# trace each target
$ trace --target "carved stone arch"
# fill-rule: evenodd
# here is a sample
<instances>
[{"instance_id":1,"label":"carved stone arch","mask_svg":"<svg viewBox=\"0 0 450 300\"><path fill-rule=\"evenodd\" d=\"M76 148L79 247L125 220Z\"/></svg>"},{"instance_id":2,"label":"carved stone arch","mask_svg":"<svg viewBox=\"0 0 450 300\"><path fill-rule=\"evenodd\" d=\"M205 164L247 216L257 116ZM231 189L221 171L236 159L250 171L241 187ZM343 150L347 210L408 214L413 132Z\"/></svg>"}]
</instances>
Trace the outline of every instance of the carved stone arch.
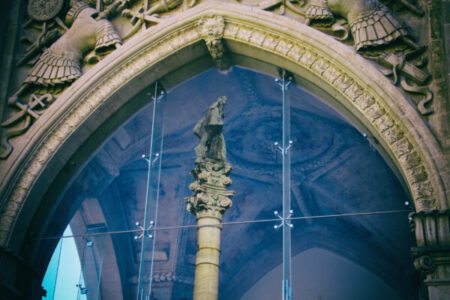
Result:
<instances>
[{"instance_id":1,"label":"carved stone arch","mask_svg":"<svg viewBox=\"0 0 450 300\"><path fill-rule=\"evenodd\" d=\"M53 193L61 192L55 184L66 172L73 174L78 167L71 165L78 157L85 157L93 151L94 145L83 146L90 136L103 138L110 130L107 119L123 120L121 112L124 107L129 111L135 111L145 103L129 101L139 92L144 92L146 87L177 69L181 69L168 85L187 78L208 66L202 58L208 52L203 41L212 35L218 42L223 41L227 52L233 56L235 63L272 73L276 71L275 67L265 69L269 64L291 71L298 80L336 107L376 140L386 159L396 167L409 190L417 211L425 211L448 208L446 185L440 174L446 174L444 157L435 138L406 96L398 89L368 61L356 53L353 49L314 29L279 15L231 3L209 1L183 12L176 20L169 19L133 37L122 47L112 53L72 84L31 128L27 133L17 139L23 146L21 150L14 151L3 165L1 170L3 199L8 199L2 204L4 213L0 222L0 243L12 249L20 249L32 217L49 189L56 188ZM204 18L212 20L205 32L198 24L205 24ZM214 21L225 24L223 30L214 30Z\"/></svg>"}]
</instances>

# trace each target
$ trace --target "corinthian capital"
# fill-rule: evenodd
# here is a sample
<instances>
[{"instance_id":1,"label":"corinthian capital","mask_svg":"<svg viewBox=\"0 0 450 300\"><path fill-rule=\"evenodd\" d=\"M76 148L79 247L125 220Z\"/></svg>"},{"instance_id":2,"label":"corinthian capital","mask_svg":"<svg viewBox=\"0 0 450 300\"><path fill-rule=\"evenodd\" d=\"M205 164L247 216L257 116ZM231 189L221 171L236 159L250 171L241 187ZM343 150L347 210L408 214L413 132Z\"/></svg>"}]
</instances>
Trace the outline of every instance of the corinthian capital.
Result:
<instances>
[{"instance_id":1,"label":"corinthian capital","mask_svg":"<svg viewBox=\"0 0 450 300\"><path fill-rule=\"evenodd\" d=\"M190 188L193 192L192 196L185 199L187 203L187 210L194 214L197 217L207 216L221 219L226 210L232 206L231 196L235 195L233 191L227 191L225 187L231 185L231 179L227 176L231 170L231 165L227 163L219 163L205 162L203 163L199 163L191 173L195 180L190 186Z\"/></svg>"}]
</instances>

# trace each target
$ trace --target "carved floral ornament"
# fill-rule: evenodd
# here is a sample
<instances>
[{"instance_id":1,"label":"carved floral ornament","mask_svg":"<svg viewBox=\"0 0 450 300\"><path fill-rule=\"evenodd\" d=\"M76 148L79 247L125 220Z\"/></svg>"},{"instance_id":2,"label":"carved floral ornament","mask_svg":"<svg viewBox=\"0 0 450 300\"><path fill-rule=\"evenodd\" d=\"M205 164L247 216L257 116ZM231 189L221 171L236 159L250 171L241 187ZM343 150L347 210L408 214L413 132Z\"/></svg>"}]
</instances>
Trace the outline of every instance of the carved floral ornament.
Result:
<instances>
[{"instance_id":1,"label":"carved floral ornament","mask_svg":"<svg viewBox=\"0 0 450 300\"><path fill-rule=\"evenodd\" d=\"M352 50L331 40L333 51L323 44L323 35L318 36L314 30L282 16L261 10L249 9L237 4L210 1L186 10L183 14L183 19L162 21L160 26L151 27L140 34L139 38L132 41L147 46L139 48L130 48L133 52L127 52L127 43L105 59L105 62L84 75L83 84L74 83L69 93L62 93L54 104L47 110L52 110L55 105L62 107L71 103L76 103L60 118L53 116L52 132L40 141L40 145L27 153L11 192L6 209L8 217L1 218L2 237L13 225L20 207L32 189L35 182L64 141L100 106L126 82L131 81L135 76L179 50L207 37L211 36L218 40L235 41L250 48L263 50L271 57L279 57L319 78L323 85L330 87L342 98L346 105L362 116L370 129L377 137L398 167L408 185L417 210L426 210L445 206L445 200L437 198L444 189L439 181L434 159L439 161L440 157L435 155L431 158L430 152L439 153L437 145L431 138L425 145L421 137L432 136L403 94L392 86L375 68ZM224 24L223 32L212 25L210 33L205 25L199 31L198 23L205 24ZM92 86L85 86L94 75L103 77L101 81L95 80ZM412 129L406 124L422 124ZM360 69L366 70L365 74L357 74ZM32 131L34 132L45 131L43 127Z\"/></svg>"}]
</instances>

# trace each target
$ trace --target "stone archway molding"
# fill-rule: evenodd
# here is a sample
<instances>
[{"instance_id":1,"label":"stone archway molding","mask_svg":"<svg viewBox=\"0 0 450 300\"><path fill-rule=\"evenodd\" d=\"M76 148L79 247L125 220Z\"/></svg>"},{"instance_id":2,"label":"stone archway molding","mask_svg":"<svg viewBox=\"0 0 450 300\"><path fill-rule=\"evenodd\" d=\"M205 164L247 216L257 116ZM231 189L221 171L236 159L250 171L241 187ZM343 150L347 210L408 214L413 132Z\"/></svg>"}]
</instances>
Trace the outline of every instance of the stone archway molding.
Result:
<instances>
[{"instance_id":1,"label":"stone archway molding","mask_svg":"<svg viewBox=\"0 0 450 300\"><path fill-rule=\"evenodd\" d=\"M22 145L3 164L1 172L1 189L6 200L3 205L3 214L0 221L0 244L17 249L24 237L24 233L16 235L19 222L30 222L32 212L23 212L24 204L31 201L40 201L44 190L49 187L53 178L46 178L47 187L36 185L50 164L64 165L72 153L62 153L63 147L70 147L74 152L84 140L73 136L82 136L88 122L90 127L101 128L101 122L91 121L101 109L106 117L110 115L133 96L123 92L124 87L141 89L164 76L168 71L163 65L171 57L190 60L196 57L195 53L177 57L181 51L196 52L194 46L207 39L209 33L198 29L200 21L222 19L225 25L216 38L222 39L228 52L250 57L288 69L298 76L311 80L333 97L379 141L380 146L399 171L409 190L417 211L443 210L448 208L446 182L439 174L446 174L445 159L435 138L417 111L413 108L405 94L397 88L371 63L359 55L351 48L308 26L266 11L231 3L208 1L183 12L174 20L170 18L130 39L125 45L112 53L72 84L31 128L14 142ZM149 70L153 70L145 82L139 77ZM212 35L217 35L213 25L209 24ZM31 207L37 208L38 202Z\"/></svg>"}]
</instances>

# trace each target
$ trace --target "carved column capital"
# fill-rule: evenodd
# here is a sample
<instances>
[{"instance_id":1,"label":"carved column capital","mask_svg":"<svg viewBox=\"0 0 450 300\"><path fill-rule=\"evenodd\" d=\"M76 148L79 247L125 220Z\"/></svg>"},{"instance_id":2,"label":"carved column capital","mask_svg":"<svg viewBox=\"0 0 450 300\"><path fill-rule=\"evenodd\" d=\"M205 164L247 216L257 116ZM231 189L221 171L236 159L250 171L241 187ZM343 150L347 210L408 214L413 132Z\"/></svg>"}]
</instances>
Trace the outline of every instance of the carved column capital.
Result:
<instances>
[{"instance_id":1,"label":"carved column capital","mask_svg":"<svg viewBox=\"0 0 450 300\"><path fill-rule=\"evenodd\" d=\"M434 271L435 269L435 264L433 263L433 259L428 255L425 254L421 255L419 254L414 260L414 266L420 273L424 274L428 274ZM412 255L416 255L418 254L414 254Z\"/></svg>"},{"instance_id":2,"label":"carved column capital","mask_svg":"<svg viewBox=\"0 0 450 300\"><path fill-rule=\"evenodd\" d=\"M211 15L202 18L198 24L198 31L201 36L205 42L209 52L219 70L224 70L228 68L228 64L225 60L225 48L223 43L223 39L225 27L225 22L224 18L220 16Z\"/></svg>"},{"instance_id":3,"label":"carved column capital","mask_svg":"<svg viewBox=\"0 0 450 300\"><path fill-rule=\"evenodd\" d=\"M196 167L191 173L195 180L189 187L193 191L193 195L184 199L187 203L187 209L198 218L203 217L213 217L221 219L226 210L232 206L232 202L230 198L234 195L234 191L227 191L226 188L231 184L231 180L228 176L231 171L231 165L227 163L207 162L203 162L199 163L196 163Z\"/></svg>"},{"instance_id":4,"label":"carved column capital","mask_svg":"<svg viewBox=\"0 0 450 300\"><path fill-rule=\"evenodd\" d=\"M450 285L450 210L446 210L426 211L410 214L410 220L411 228L414 233L416 238L417 246L411 249L412 255L414 259L414 265L424 278L424 282L429 288L434 289L441 287L447 287L446 290ZM431 297L429 299L435 299Z\"/></svg>"}]
</instances>

